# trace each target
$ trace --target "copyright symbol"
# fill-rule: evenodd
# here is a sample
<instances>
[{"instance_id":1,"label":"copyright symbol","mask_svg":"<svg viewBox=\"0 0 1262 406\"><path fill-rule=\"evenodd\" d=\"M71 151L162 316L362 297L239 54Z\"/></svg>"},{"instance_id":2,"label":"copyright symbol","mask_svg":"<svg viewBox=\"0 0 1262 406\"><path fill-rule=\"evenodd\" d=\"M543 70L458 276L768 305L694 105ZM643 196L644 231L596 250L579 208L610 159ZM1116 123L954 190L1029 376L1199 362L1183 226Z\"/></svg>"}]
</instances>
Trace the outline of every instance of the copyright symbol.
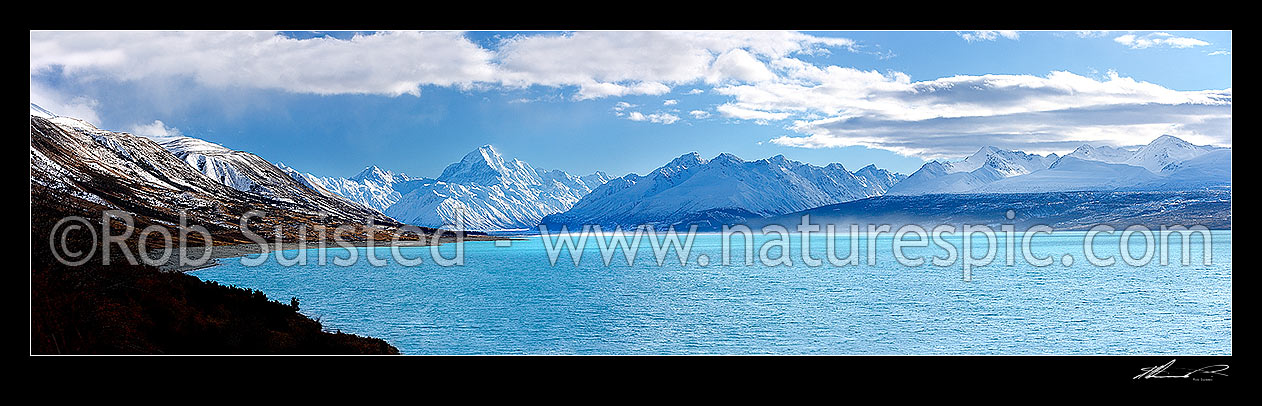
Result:
<instances>
[{"instance_id":1,"label":"copyright symbol","mask_svg":"<svg viewBox=\"0 0 1262 406\"><path fill-rule=\"evenodd\" d=\"M79 266L87 262L95 252L98 237L92 225L87 219L77 216L71 216L59 220L52 229L49 241L52 252L55 258L61 263L68 266ZM67 240L70 233L81 228L91 233L90 245L91 249L85 253L81 251L75 251L69 248Z\"/></svg>"}]
</instances>

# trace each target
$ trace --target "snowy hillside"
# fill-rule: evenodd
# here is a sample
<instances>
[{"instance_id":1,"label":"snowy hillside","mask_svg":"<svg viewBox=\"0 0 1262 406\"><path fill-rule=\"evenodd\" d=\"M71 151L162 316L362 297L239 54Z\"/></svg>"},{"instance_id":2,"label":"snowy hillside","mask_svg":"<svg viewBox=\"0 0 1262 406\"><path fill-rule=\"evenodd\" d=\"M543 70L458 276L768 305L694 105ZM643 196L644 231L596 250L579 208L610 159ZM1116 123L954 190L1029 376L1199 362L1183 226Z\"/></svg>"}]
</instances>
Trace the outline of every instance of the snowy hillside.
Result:
<instances>
[{"instance_id":1,"label":"snowy hillside","mask_svg":"<svg viewBox=\"0 0 1262 406\"><path fill-rule=\"evenodd\" d=\"M874 168L865 168L863 176L856 176L837 163L821 167L785 159L782 155L755 161L745 161L731 154L724 153L708 161L703 159L695 152L677 158L645 176L632 174L613 180L598 188L565 213L549 216L542 221L550 228L577 227L586 224L597 224L610 228L617 226L632 227L642 224L672 225L693 224L709 225L783 213L883 194L900 176Z\"/></svg>"},{"instance_id":2,"label":"snowy hillside","mask_svg":"<svg viewBox=\"0 0 1262 406\"><path fill-rule=\"evenodd\" d=\"M1105 146L1083 145L1063 157L1056 158L1055 154L1044 157L988 147L959 162L930 162L891 189L889 195L957 194L962 193L1027 193L1087 190L1179 190L1197 185L1230 185L1230 148L1194 145L1171 135L1164 135L1135 150ZM1205 155L1214 155L1191 166L1198 169L1175 174L1174 169Z\"/></svg>"},{"instance_id":3,"label":"snowy hillside","mask_svg":"<svg viewBox=\"0 0 1262 406\"><path fill-rule=\"evenodd\" d=\"M1232 149L1218 149L1188 160L1171 164L1162 169L1160 179L1139 185L1135 189L1148 190L1190 190L1212 188L1230 187L1232 182Z\"/></svg>"},{"instance_id":4,"label":"snowy hillside","mask_svg":"<svg viewBox=\"0 0 1262 406\"><path fill-rule=\"evenodd\" d=\"M1099 161L1109 163L1124 163L1134 155L1134 151L1116 147L1106 146L1095 146L1084 144L1065 156L1086 160Z\"/></svg>"},{"instance_id":5,"label":"snowy hillside","mask_svg":"<svg viewBox=\"0 0 1262 406\"><path fill-rule=\"evenodd\" d=\"M1132 165L1143 167L1153 172L1159 172L1168 165L1182 161L1188 160L1218 149L1210 146L1196 146L1176 137L1168 135L1162 135L1137 151L1125 163Z\"/></svg>"},{"instance_id":6,"label":"snowy hillside","mask_svg":"<svg viewBox=\"0 0 1262 406\"><path fill-rule=\"evenodd\" d=\"M1026 175L1001 179L973 190L977 193L1028 193L1081 190L1111 190L1140 184L1157 180L1160 176L1140 167L1122 164L1115 164L1098 161L1085 160L1067 156L1059 160L1049 168Z\"/></svg>"},{"instance_id":7,"label":"snowy hillside","mask_svg":"<svg viewBox=\"0 0 1262 406\"><path fill-rule=\"evenodd\" d=\"M987 145L962 161L950 162L934 161L927 163L906 179L893 186L887 193L893 195L912 195L950 193L967 193L999 180L1011 177L1016 177L1046 169L1059 158L1054 154L1044 156L1029 154L1019 151L1008 151Z\"/></svg>"},{"instance_id":8,"label":"snowy hillside","mask_svg":"<svg viewBox=\"0 0 1262 406\"><path fill-rule=\"evenodd\" d=\"M174 143L163 146L151 139L127 133L101 130L82 120L58 116L32 104L31 113L31 185L33 192L47 193L61 205L77 210L120 209L166 225L186 214L192 222L205 225L213 232L235 229L239 216L249 210L261 210L272 222L302 223L398 225L394 220L336 197L320 194L296 182L266 161L251 154L232 151L217 145L194 139L170 140Z\"/></svg>"},{"instance_id":9,"label":"snowy hillside","mask_svg":"<svg viewBox=\"0 0 1262 406\"><path fill-rule=\"evenodd\" d=\"M316 186L356 203L383 213L392 205L402 197L402 193L412 189L407 186L421 182L430 181L429 179L411 177L402 173L397 174L380 168L374 165L366 168L356 175L350 178L330 177L319 177L289 168L283 164L277 164L292 177L310 185Z\"/></svg>"}]
</instances>

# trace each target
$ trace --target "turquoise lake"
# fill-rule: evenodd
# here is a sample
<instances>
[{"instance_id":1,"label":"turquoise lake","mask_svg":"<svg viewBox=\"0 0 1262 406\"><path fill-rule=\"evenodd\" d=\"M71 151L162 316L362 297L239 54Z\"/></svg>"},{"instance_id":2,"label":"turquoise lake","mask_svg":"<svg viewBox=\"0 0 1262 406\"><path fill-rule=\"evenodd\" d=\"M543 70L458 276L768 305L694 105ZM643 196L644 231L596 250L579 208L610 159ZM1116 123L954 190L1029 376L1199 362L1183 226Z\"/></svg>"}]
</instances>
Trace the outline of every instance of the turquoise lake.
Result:
<instances>
[{"instance_id":1,"label":"turquoise lake","mask_svg":"<svg viewBox=\"0 0 1262 406\"><path fill-rule=\"evenodd\" d=\"M365 260L368 248L356 248L359 261L352 266L318 265L319 249L284 251L286 258L307 255L307 265L281 266L273 256L259 266L244 266L238 258L220 260L223 265L191 272L200 279L260 290L282 304L299 297L302 313L319 320L324 328L385 339L406 354L1144 354L1230 355L1232 351L1232 264L1230 231L1213 231L1211 265L1204 265L1201 237L1190 238L1191 265L1183 265L1179 237L1160 248L1169 251L1169 265L1160 265L1158 254L1145 266L1130 266L1119 258L1119 233L1097 235L1093 254L1118 258L1112 266L1094 266L1085 259L1082 232L1062 232L1034 237L1033 255L1054 258L1054 264L1041 267L1027 264L1018 252L1015 265L1006 265L1006 242L998 241L995 263L972 270L970 281L964 281L960 259L952 266L904 266L895 259L889 234L876 239L875 266L862 256L859 265L833 266L825 259L826 239L811 238L810 250L824 265L811 267L801 261L797 236L790 240L792 265L743 264L742 238L733 239L732 265L721 264L721 236L714 234L697 235L686 265L681 266L673 250L659 267L648 242L643 243L634 265L628 265L620 250L605 267L598 244L590 240L577 267L566 252L551 266L541 237L527 237L504 247L492 242L464 242L464 265L443 267L435 263L428 247L398 248L406 258L422 257L423 264L408 267L390 260L391 248L373 248L388 264L376 267ZM933 245L903 250L907 257L945 256L947 251ZM839 257L850 250L850 236L833 240ZM1130 240L1133 256L1144 254L1142 240ZM348 256L343 248L326 249L327 258ZM454 243L438 249L448 258L456 254ZM859 239L862 252L867 254L867 237ZM760 234L757 245L774 237ZM711 260L708 264L697 264L701 255ZM961 247L962 239L946 239Z\"/></svg>"}]
</instances>

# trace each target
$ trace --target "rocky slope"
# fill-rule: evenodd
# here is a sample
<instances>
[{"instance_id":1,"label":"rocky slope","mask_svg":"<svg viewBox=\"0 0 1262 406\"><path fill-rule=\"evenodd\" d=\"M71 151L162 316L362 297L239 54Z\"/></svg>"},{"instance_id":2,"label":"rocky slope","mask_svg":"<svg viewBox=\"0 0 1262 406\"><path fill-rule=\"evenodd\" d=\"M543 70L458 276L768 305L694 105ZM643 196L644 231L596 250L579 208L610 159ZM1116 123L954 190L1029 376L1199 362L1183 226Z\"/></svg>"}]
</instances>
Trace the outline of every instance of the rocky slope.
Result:
<instances>
[{"instance_id":1,"label":"rocky slope","mask_svg":"<svg viewBox=\"0 0 1262 406\"><path fill-rule=\"evenodd\" d=\"M293 241L301 234L316 240L320 231L345 224L355 230L344 235L349 239L363 239L369 236L388 239L401 223L385 215L302 185L269 163L251 154L208 148L204 145L183 156L203 165L196 167L150 139L126 133L101 130L81 121L62 117L47 118L33 107L30 122L30 182L32 198L69 208L87 218L100 218L103 210L122 210L133 215L141 227L151 224L170 226L178 224L182 213L188 225L202 225L213 233L218 244L248 243L239 226L242 215L253 210L266 214L251 220L251 230L270 239L280 230L280 240ZM213 177L209 173L225 175Z\"/></svg>"}]
</instances>

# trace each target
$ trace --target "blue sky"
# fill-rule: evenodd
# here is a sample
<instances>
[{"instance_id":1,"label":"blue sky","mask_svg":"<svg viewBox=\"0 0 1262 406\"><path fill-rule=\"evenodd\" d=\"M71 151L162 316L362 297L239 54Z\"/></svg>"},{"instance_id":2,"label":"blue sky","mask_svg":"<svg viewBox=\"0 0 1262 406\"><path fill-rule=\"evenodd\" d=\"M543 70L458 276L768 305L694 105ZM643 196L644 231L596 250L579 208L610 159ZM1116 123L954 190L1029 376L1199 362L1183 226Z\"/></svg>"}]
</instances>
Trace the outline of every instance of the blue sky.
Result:
<instances>
[{"instance_id":1,"label":"blue sky","mask_svg":"<svg viewBox=\"0 0 1262 406\"><path fill-rule=\"evenodd\" d=\"M664 32L280 33L31 32L31 100L58 114L83 117L103 128L155 135L182 133L253 153L322 176L351 176L368 164L430 178L479 145L487 144L540 168L556 168L583 175L599 169L614 174L643 173L694 150L708 158L727 151L749 160L777 155L817 164L839 162L854 171L868 164L910 174L928 159L951 159L990 145L1039 153L1066 152L1079 144L1136 145L1168 132L1199 144L1231 145L1231 32L893 32Z\"/></svg>"}]
</instances>

